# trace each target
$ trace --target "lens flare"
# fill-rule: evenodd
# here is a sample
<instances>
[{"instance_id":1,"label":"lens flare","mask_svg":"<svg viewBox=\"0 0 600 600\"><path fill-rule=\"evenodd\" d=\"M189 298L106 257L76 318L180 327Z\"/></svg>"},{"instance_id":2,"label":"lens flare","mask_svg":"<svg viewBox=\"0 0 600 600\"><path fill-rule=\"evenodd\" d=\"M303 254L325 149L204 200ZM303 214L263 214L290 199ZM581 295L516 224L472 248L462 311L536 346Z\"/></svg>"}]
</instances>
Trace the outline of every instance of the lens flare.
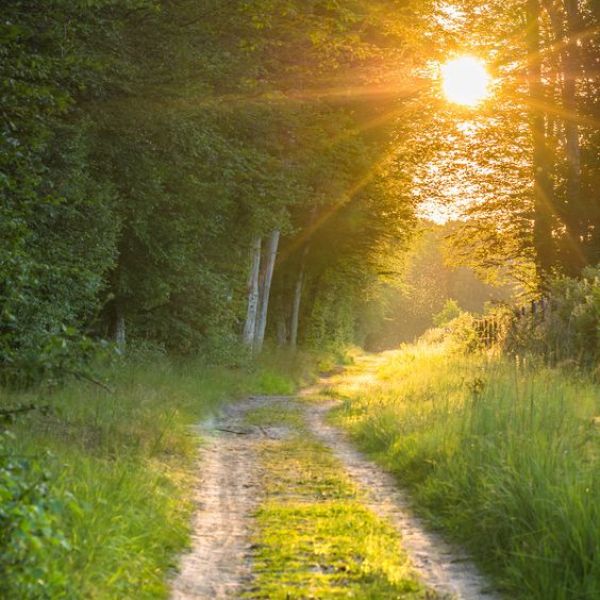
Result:
<instances>
[{"instance_id":1,"label":"lens flare","mask_svg":"<svg viewBox=\"0 0 600 600\"><path fill-rule=\"evenodd\" d=\"M459 104L472 107L477 105L488 97L489 93L490 77L483 62L472 56L462 56L448 62L441 67L444 94L449 101Z\"/></svg>"}]
</instances>

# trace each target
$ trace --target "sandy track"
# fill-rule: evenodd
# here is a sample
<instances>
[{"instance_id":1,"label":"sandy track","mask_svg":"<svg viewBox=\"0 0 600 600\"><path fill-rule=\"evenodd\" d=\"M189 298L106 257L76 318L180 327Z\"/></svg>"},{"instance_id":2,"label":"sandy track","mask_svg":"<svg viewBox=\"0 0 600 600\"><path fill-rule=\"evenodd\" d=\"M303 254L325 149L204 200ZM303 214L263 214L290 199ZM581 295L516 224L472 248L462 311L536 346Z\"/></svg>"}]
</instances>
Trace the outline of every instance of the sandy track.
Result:
<instances>
[{"instance_id":1,"label":"sandy track","mask_svg":"<svg viewBox=\"0 0 600 600\"><path fill-rule=\"evenodd\" d=\"M199 460L200 479L196 491L197 512L194 519L191 551L182 557L179 576L173 581L171 600L214 599L235 598L252 580L250 538L253 514L262 497L260 469L256 459L256 446L262 439L280 437L277 428L252 427L244 423L244 416L249 410L275 403L283 405L294 399L279 397L254 397L229 407L226 413L214 421L203 424L199 429L205 441ZM428 531L418 519L412 515L407 500L391 476L354 449L343 433L326 423L326 414L337 403L329 401L321 403L289 403L305 406L307 423L313 435L333 451L351 477L365 493L367 506L378 515L386 519L401 533L403 546L424 583L444 597L466 600L495 600L500 597L489 590L489 584L464 553L444 542L439 536ZM314 395L318 390L313 388L302 395Z\"/></svg>"},{"instance_id":2,"label":"sandy track","mask_svg":"<svg viewBox=\"0 0 600 600\"><path fill-rule=\"evenodd\" d=\"M171 600L216 599L235 597L251 574L249 555L249 529L252 511L260 500L260 488L254 448L258 440L264 435L259 429L243 425L244 414L249 410L265 403L265 398L252 398L243 402L233 405L217 420L203 424L199 430L205 442L200 454L198 469L201 474L195 493L197 508L194 519L191 551L182 557L179 574L173 583Z\"/></svg>"}]
</instances>

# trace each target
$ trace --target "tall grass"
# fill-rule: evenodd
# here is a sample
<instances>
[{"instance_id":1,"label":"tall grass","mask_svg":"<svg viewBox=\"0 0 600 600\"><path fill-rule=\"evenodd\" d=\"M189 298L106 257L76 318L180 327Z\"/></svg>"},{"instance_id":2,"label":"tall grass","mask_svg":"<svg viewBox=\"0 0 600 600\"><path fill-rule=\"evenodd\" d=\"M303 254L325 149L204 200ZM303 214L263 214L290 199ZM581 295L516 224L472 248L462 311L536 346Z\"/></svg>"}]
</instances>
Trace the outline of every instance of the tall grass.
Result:
<instances>
[{"instance_id":1,"label":"tall grass","mask_svg":"<svg viewBox=\"0 0 600 600\"><path fill-rule=\"evenodd\" d=\"M249 393L289 394L306 370L296 362L278 358L265 361L257 367L232 369L204 366L192 362L176 364L165 359L158 362L123 365L109 374L114 394L88 383L75 383L51 393L38 390L27 394L2 393L1 406L32 402L49 407L44 413L37 412L21 417L10 427L14 435L12 452L19 456L29 456L42 463L50 473L50 494L60 507L57 521L69 545L48 548L42 567L62 583L45 592L50 598L162 598L167 596L167 579L179 553L188 542L198 437L192 426L224 402Z\"/></svg>"},{"instance_id":2,"label":"tall grass","mask_svg":"<svg viewBox=\"0 0 600 600\"><path fill-rule=\"evenodd\" d=\"M368 451L378 456L412 491L416 506L435 524L466 544L511 598L550 600L600 599L600 423L600 389L583 376L552 370L531 362L451 353L443 345L406 347L386 358L371 385L354 388L341 384L339 391L347 396L346 408L338 416Z\"/></svg>"}]
</instances>

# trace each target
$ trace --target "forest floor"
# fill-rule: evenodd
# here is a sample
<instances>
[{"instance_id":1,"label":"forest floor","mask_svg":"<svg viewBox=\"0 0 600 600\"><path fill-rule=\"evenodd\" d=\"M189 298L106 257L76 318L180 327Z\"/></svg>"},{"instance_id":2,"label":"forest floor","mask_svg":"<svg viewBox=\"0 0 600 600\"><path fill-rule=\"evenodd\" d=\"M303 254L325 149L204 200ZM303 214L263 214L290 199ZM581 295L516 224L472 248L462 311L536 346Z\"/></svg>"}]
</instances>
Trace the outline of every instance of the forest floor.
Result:
<instances>
[{"instance_id":1,"label":"forest floor","mask_svg":"<svg viewBox=\"0 0 600 600\"><path fill-rule=\"evenodd\" d=\"M208 598L429 598L495 599L488 583L464 553L424 527L412 513L409 504L391 476L360 454L328 419L329 412L340 402L328 394L327 378L296 396L255 396L227 407L218 418L206 421L198 427L204 442L201 450L191 551L182 557L179 574L173 582L172 600ZM365 384L378 359L366 359L353 384Z\"/></svg>"}]
</instances>

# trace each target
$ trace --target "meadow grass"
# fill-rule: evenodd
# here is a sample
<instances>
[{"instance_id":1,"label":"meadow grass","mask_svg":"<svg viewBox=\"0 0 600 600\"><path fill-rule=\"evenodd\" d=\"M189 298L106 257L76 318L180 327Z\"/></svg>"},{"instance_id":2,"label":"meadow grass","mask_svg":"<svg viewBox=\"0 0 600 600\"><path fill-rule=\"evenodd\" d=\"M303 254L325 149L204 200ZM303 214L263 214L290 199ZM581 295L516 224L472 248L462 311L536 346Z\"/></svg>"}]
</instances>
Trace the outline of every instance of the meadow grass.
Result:
<instances>
[{"instance_id":1,"label":"meadow grass","mask_svg":"<svg viewBox=\"0 0 600 600\"><path fill-rule=\"evenodd\" d=\"M51 592L51 598L119 599L165 598L168 590L167 580L177 558L188 542L197 451L199 439L192 426L227 401L249 394L288 394L307 375L308 362L276 357L264 360L252 368L224 368L203 366L195 362L177 363L165 359L144 364L124 364L108 373L114 394L87 383L73 383L53 392L3 393L1 405L8 406L31 402L49 407L45 414L37 412L25 415L9 426L14 435L12 452L39 460L50 472L50 493L63 507L57 519L71 549L51 548L43 557L49 570L65 583Z\"/></svg>"},{"instance_id":2,"label":"meadow grass","mask_svg":"<svg viewBox=\"0 0 600 600\"><path fill-rule=\"evenodd\" d=\"M346 474L343 467L329 449L315 439L306 429L302 410L292 404L265 406L248 414L248 422L265 426L279 425L288 428L288 436L279 440L265 440L258 448L265 496L256 514L256 529L254 535L253 567L254 579L243 597L257 599L332 598L362 598L367 599L400 598L411 600L437 597L428 593L418 581L401 546L401 538L394 528L366 507L362 495Z\"/></svg>"},{"instance_id":3,"label":"meadow grass","mask_svg":"<svg viewBox=\"0 0 600 600\"><path fill-rule=\"evenodd\" d=\"M550 369L529 360L458 354L443 345L409 345L382 358L369 381L360 365L339 378L332 388L346 401L334 418L351 432L360 445L396 475L411 491L416 509L453 538L465 544L510 598L549 600L591 600L600 598L600 470L600 389L582 374Z\"/></svg>"}]
</instances>

